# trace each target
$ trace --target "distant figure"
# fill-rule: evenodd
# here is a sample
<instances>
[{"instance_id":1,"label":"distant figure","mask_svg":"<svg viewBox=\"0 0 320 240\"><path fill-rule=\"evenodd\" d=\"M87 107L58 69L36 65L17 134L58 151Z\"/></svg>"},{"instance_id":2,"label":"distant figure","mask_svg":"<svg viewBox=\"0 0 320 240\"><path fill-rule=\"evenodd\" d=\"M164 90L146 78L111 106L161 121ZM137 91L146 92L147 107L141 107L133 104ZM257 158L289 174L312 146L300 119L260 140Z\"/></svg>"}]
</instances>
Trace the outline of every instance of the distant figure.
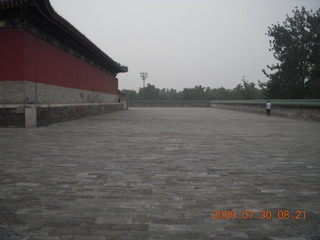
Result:
<instances>
[{"instance_id":1,"label":"distant figure","mask_svg":"<svg viewBox=\"0 0 320 240\"><path fill-rule=\"evenodd\" d=\"M266 105L266 112L269 117L271 113L270 114L271 108L271 103L268 101Z\"/></svg>"}]
</instances>

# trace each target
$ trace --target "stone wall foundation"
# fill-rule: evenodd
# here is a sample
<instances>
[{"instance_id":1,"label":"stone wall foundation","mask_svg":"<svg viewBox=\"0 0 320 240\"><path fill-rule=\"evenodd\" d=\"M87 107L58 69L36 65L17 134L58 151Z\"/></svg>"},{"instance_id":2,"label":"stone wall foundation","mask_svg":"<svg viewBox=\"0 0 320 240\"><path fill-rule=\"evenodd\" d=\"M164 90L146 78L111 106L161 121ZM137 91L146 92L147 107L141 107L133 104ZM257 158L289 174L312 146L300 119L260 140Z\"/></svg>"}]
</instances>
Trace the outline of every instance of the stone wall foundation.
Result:
<instances>
[{"instance_id":1,"label":"stone wall foundation","mask_svg":"<svg viewBox=\"0 0 320 240\"><path fill-rule=\"evenodd\" d=\"M0 105L0 127L26 127L26 128L43 126L59 122L77 119L89 116L104 114L106 113L124 109L123 104L119 103L94 103L90 104L68 104L34 105L30 104L22 105Z\"/></svg>"}]
</instances>

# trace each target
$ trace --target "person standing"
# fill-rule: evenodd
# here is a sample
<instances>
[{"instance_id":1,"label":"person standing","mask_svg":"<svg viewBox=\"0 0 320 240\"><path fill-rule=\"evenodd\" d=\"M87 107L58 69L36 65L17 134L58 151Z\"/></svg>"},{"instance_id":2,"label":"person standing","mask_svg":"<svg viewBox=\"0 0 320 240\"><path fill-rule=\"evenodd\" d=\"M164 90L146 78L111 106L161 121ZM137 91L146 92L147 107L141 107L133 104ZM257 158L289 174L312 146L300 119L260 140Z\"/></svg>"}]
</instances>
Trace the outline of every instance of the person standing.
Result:
<instances>
[{"instance_id":1,"label":"person standing","mask_svg":"<svg viewBox=\"0 0 320 240\"><path fill-rule=\"evenodd\" d=\"M271 113L271 111L270 113L271 109L271 104L269 100L266 105L266 112L269 117Z\"/></svg>"}]
</instances>

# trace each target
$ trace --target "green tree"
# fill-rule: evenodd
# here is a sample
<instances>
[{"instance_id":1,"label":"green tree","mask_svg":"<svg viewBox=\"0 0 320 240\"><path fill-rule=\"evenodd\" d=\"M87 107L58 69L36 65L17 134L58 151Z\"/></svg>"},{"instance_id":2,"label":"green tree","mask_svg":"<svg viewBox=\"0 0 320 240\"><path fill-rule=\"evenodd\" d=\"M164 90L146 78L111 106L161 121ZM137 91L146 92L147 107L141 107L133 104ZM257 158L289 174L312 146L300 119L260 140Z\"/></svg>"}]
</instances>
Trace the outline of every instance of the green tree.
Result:
<instances>
[{"instance_id":1,"label":"green tree","mask_svg":"<svg viewBox=\"0 0 320 240\"><path fill-rule=\"evenodd\" d=\"M233 90L233 94L232 98L237 99L255 99L262 98L262 90L260 90L256 88L254 83L252 82L247 82L245 79L245 77L243 77L242 82L242 84L238 84Z\"/></svg>"},{"instance_id":2,"label":"green tree","mask_svg":"<svg viewBox=\"0 0 320 240\"><path fill-rule=\"evenodd\" d=\"M270 51L273 51L274 58L279 62L275 65L267 66L270 71L268 74L263 68L263 72L269 79L267 83L259 83L268 98L293 98L320 97L320 9L315 13L307 11L303 6L300 11L296 6L292 17L287 16L286 20L281 24L278 23L269 27L267 35L273 38L270 42Z\"/></svg>"},{"instance_id":3,"label":"green tree","mask_svg":"<svg viewBox=\"0 0 320 240\"><path fill-rule=\"evenodd\" d=\"M182 92L182 96L183 100L205 100L206 97L205 88L200 85L198 86L193 87L195 88L184 88Z\"/></svg>"},{"instance_id":4,"label":"green tree","mask_svg":"<svg viewBox=\"0 0 320 240\"><path fill-rule=\"evenodd\" d=\"M255 99L262 98L261 90L260 90L255 87L255 83L251 82L250 83L248 82L243 78L243 81L242 79L244 89L243 94L243 99Z\"/></svg>"},{"instance_id":5,"label":"green tree","mask_svg":"<svg viewBox=\"0 0 320 240\"><path fill-rule=\"evenodd\" d=\"M232 98L237 99L243 99L244 97L243 98L244 93L244 89L243 85L239 84L237 84L237 85L233 90L233 94Z\"/></svg>"},{"instance_id":6,"label":"green tree","mask_svg":"<svg viewBox=\"0 0 320 240\"><path fill-rule=\"evenodd\" d=\"M210 98L212 100L224 100L233 99L233 90L229 89L225 89L224 87L220 87L220 88L211 89L211 93Z\"/></svg>"},{"instance_id":7,"label":"green tree","mask_svg":"<svg viewBox=\"0 0 320 240\"><path fill-rule=\"evenodd\" d=\"M134 90L123 89L122 91L121 89L121 93L125 95L128 99L133 100L139 99L138 93Z\"/></svg>"},{"instance_id":8,"label":"green tree","mask_svg":"<svg viewBox=\"0 0 320 240\"><path fill-rule=\"evenodd\" d=\"M139 93L140 99L145 100L156 100L160 99L160 89L156 88L154 85L148 84L147 85L147 86L139 89Z\"/></svg>"},{"instance_id":9,"label":"green tree","mask_svg":"<svg viewBox=\"0 0 320 240\"><path fill-rule=\"evenodd\" d=\"M160 90L160 99L163 100L180 100L181 98L181 94L174 89L169 89L171 90L164 88Z\"/></svg>"}]
</instances>

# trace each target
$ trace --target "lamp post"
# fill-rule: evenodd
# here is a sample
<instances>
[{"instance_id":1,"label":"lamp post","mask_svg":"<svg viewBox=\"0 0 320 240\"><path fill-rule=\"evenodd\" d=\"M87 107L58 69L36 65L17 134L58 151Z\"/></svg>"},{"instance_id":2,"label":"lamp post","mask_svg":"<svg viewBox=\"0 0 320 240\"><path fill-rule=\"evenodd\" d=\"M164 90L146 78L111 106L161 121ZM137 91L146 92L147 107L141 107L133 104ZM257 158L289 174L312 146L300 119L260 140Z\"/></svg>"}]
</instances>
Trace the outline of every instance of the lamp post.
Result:
<instances>
[{"instance_id":1,"label":"lamp post","mask_svg":"<svg viewBox=\"0 0 320 240\"><path fill-rule=\"evenodd\" d=\"M140 73L140 77L142 78L143 82L143 88L145 88L145 81L147 77L148 79L148 73L144 72L142 73Z\"/></svg>"}]
</instances>

